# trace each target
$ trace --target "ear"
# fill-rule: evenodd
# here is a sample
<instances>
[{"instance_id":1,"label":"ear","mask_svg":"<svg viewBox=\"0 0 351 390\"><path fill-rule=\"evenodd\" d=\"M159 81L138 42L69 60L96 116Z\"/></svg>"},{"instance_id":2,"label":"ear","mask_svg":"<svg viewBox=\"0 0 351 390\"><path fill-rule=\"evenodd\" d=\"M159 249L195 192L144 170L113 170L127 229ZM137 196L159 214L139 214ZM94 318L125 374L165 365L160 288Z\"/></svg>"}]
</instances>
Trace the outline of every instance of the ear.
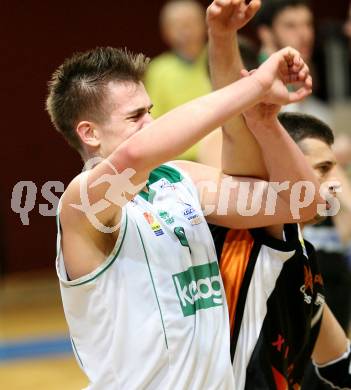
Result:
<instances>
[{"instance_id":1,"label":"ear","mask_svg":"<svg viewBox=\"0 0 351 390\"><path fill-rule=\"evenodd\" d=\"M278 49L275 42L274 35L271 28L265 25L258 26L257 33L257 34L260 41L262 45L262 51L265 51L268 55L272 54L276 51L278 50Z\"/></svg>"},{"instance_id":2,"label":"ear","mask_svg":"<svg viewBox=\"0 0 351 390\"><path fill-rule=\"evenodd\" d=\"M83 145L86 145L94 148L100 146L101 141L100 140L99 133L96 126L93 122L85 121L80 121L76 127L76 131Z\"/></svg>"}]
</instances>

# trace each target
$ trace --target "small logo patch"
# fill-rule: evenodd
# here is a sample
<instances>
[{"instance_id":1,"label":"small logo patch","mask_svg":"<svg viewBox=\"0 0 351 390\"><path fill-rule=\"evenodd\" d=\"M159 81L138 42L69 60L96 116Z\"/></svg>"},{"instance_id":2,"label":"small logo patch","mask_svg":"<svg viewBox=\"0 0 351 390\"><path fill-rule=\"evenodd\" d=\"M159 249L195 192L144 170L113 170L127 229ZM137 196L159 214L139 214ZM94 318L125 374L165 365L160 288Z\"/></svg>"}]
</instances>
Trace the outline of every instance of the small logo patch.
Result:
<instances>
[{"instance_id":1,"label":"small logo patch","mask_svg":"<svg viewBox=\"0 0 351 390\"><path fill-rule=\"evenodd\" d=\"M146 220L149 224L151 228L157 237L158 236L163 235L164 233L159 223L154 217L151 213L145 212L143 214Z\"/></svg>"},{"instance_id":2,"label":"small logo patch","mask_svg":"<svg viewBox=\"0 0 351 390\"><path fill-rule=\"evenodd\" d=\"M168 212L163 210L159 210L158 215L159 213L160 218L168 225L173 224L175 222L174 217L171 216Z\"/></svg>"},{"instance_id":3,"label":"small logo patch","mask_svg":"<svg viewBox=\"0 0 351 390\"><path fill-rule=\"evenodd\" d=\"M221 306L223 301L218 263L216 262L191 267L186 271L176 274L172 276L181 307L184 317L194 315L197 310L204 309L208 309L212 307Z\"/></svg>"},{"instance_id":4,"label":"small logo patch","mask_svg":"<svg viewBox=\"0 0 351 390\"><path fill-rule=\"evenodd\" d=\"M175 190L175 188L174 184L173 184L166 179L162 178L159 185L161 189L164 189L169 188L173 190Z\"/></svg>"},{"instance_id":5,"label":"small logo patch","mask_svg":"<svg viewBox=\"0 0 351 390\"><path fill-rule=\"evenodd\" d=\"M192 225L196 225L201 223L202 221L201 217L198 214L194 208L189 204L185 203L186 207L183 213L186 218L188 219L191 224Z\"/></svg>"}]
</instances>

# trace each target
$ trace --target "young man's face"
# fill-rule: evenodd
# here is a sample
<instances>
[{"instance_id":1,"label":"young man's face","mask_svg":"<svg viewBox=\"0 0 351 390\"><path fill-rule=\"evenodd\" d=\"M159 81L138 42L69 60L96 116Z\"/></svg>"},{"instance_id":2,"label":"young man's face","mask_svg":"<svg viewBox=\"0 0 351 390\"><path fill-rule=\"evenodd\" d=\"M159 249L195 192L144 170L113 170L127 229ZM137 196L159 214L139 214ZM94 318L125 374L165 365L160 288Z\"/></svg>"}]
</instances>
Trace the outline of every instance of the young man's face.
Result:
<instances>
[{"instance_id":1,"label":"young man's face","mask_svg":"<svg viewBox=\"0 0 351 390\"><path fill-rule=\"evenodd\" d=\"M280 12L275 18L272 25L273 38L278 49L288 46L291 46L299 51L305 61L309 61L311 59L315 36L313 22L313 15L310 9L303 5L293 7L287 7Z\"/></svg>"},{"instance_id":2,"label":"young man's face","mask_svg":"<svg viewBox=\"0 0 351 390\"><path fill-rule=\"evenodd\" d=\"M107 85L108 91L107 104L111 106L109 119L103 124L99 126L99 134L101 142L100 153L101 157L107 157L123 142L152 121L150 111L152 107L151 101L142 83L126 82L111 82Z\"/></svg>"},{"instance_id":3,"label":"young man's face","mask_svg":"<svg viewBox=\"0 0 351 390\"><path fill-rule=\"evenodd\" d=\"M299 145L307 160L313 169L320 183L321 184L333 179L332 178L332 173L333 169L336 164L336 159L333 151L329 145L321 140L313 138L307 138L299 142ZM325 218L318 215L313 219L307 223L310 224L321 222ZM335 196L335 192L332 192L332 195Z\"/></svg>"}]
</instances>

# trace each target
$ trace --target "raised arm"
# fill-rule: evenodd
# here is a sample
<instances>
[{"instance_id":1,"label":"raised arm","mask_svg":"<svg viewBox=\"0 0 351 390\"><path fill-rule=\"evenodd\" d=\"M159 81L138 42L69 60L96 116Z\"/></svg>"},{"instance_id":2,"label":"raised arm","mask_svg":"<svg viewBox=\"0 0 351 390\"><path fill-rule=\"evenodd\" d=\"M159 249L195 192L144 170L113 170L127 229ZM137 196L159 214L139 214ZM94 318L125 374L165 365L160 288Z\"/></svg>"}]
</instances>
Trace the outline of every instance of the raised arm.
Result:
<instances>
[{"instance_id":1,"label":"raised arm","mask_svg":"<svg viewBox=\"0 0 351 390\"><path fill-rule=\"evenodd\" d=\"M276 116L278 108L274 105L269 106L262 104L249 110L245 113L246 119L263 152L263 156L270 175L270 182L240 177L233 178L222 174L217 170L217 181L214 186L209 178L215 174L211 172L207 173L203 167L191 167L183 165L183 168L191 172L193 178L198 184L204 210L208 211L207 219L209 223L240 229L244 228L261 227L306 221L314 218L317 212L317 204L326 204L319 194L319 184L313 171L299 148L281 125Z\"/></svg>"},{"instance_id":2,"label":"raised arm","mask_svg":"<svg viewBox=\"0 0 351 390\"><path fill-rule=\"evenodd\" d=\"M215 89L221 88L241 78L240 72L244 67L240 54L238 43L237 31L248 23L256 13L260 6L260 0L251 0L247 6L243 0L214 0L207 10L207 18L209 42L209 60L211 79L214 90ZM243 117L240 115L231 118L226 122L222 128L222 151L218 148L210 153L222 154L222 166L223 172L233 175L252 176L260 178L268 178L267 173L262 157L261 151L256 140L247 127Z\"/></svg>"}]
</instances>

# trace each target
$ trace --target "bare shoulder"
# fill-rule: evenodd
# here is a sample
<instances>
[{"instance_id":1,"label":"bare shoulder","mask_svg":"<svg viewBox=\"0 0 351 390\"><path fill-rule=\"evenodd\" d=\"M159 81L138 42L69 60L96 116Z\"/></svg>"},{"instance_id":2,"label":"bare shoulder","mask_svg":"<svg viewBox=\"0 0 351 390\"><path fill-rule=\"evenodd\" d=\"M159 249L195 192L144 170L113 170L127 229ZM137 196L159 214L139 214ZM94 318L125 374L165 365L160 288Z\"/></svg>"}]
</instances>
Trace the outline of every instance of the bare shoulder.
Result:
<instances>
[{"instance_id":1,"label":"bare shoulder","mask_svg":"<svg viewBox=\"0 0 351 390\"><path fill-rule=\"evenodd\" d=\"M118 226L120 219L121 209L114 208L114 213L112 218L107 222L102 215L105 211L95 212L100 209L86 209L91 206L88 198L84 200L84 189L83 185L86 178L87 173L83 172L72 180L68 186L61 199L60 215L61 235L61 244L66 270L71 279L75 279L94 271L108 256L112 250L118 237L119 229L109 229L110 226Z\"/></svg>"}]
</instances>

